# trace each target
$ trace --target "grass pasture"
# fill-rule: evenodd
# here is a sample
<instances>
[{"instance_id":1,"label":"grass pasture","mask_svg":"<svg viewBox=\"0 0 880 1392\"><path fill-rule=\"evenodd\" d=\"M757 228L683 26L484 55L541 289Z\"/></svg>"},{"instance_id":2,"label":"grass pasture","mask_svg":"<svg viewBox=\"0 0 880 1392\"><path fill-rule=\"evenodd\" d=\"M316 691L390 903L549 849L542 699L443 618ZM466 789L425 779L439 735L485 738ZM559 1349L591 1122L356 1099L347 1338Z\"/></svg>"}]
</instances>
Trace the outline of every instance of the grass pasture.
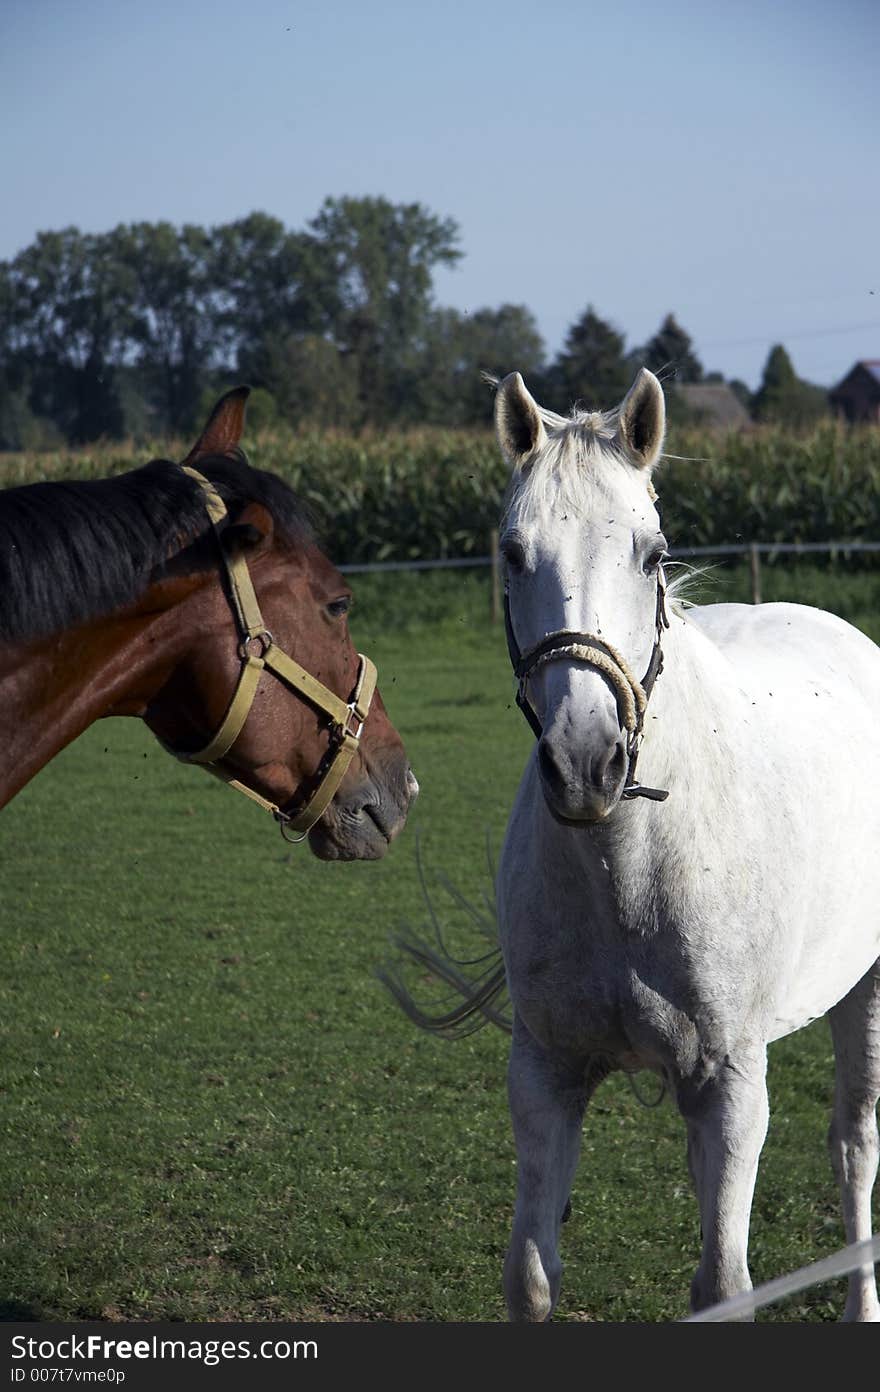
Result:
<instances>
[{"instance_id":1,"label":"grass pasture","mask_svg":"<svg viewBox=\"0 0 880 1392\"><path fill-rule=\"evenodd\" d=\"M283 842L266 815L195 770L174 763L134 721L99 724L46 768L3 814L0 902L6 969L0 989L0 1297L6 1319L495 1321L504 1318L500 1273L512 1211L514 1167L504 1085L507 1040L494 1030L452 1044L418 1033L372 975L393 928L425 921L414 857L417 829L428 874L441 869L473 901L488 888L484 840L497 849L531 737L514 707L502 629L489 627L485 575L356 578L355 640L377 660L385 701L406 742L423 790L407 831L380 865L325 865ZM562 1254L566 1265L558 1320L665 1321L683 1316L699 1243L699 1223L686 1172L683 1127L669 1103L644 1111L623 1079L611 1078L591 1106ZM833 1074L828 1028L821 1022L770 1049L771 1120L752 1216L753 1279L763 1281L834 1250L844 1241L825 1143ZM799 582L870 626L879 582L803 571ZM844 1289L836 1283L796 1298L766 1318L819 1321L839 1317ZM712 576L713 598L731 597L746 574ZM464 925L452 914L452 941L467 945ZM765 566L765 598L780 577Z\"/></svg>"}]
</instances>

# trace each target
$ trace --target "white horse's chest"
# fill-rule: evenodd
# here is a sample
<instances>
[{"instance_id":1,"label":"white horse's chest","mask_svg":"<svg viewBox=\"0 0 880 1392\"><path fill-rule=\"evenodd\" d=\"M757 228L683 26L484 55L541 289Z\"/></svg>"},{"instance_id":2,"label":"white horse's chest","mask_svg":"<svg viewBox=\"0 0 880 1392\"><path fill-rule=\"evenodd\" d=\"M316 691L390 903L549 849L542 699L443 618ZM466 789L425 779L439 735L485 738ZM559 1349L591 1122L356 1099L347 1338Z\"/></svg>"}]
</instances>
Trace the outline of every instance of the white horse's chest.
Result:
<instances>
[{"instance_id":1,"label":"white horse's chest","mask_svg":"<svg viewBox=\"0 0 880 1392\"><path fill-rule=\"evenodd\" d=\"M690 924L670 918L665 908L662 879L653 898L629 894L613 862L599 855L578 867L576 884L559 866L551 899L532 893L524 861L517 856L523 874L511 873L501 904L502 940L513 1002L534 1036L548 1048L578 1056L602 1051L628 1067L672 1067L677 1073L691 1075L707 1057L723 1057L731 1041L731 1022L754 1012L753 972L744 973L732 949L713 951L703 927L713 917L704 895L697 893L685 916ZM515 857L506 856L501 869L508 870Z\"/></svg>"}]
</instances>

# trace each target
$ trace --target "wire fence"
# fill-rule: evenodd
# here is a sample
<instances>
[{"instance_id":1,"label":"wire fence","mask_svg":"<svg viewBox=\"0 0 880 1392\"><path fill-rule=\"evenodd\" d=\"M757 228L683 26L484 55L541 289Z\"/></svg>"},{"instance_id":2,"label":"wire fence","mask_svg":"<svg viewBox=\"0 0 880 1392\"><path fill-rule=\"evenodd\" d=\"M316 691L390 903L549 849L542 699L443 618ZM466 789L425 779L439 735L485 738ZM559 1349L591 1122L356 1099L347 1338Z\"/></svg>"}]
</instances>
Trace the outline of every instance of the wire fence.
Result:
<instances>
[{"instance_id":1,"label":"wire fence","mask_svg":"<svg viewBox=\"0 0 880 1392\"><path fill-rule=\"evenodd\" d=\"M745 557L749 558L752 603L761 604L761 557L793 556L826 554L834 558L846 558L857 553L880 553L880 542L850 541L810 542L756 542L721 543L716 545L670 548L669 555L672 560L706 557ZM347 564L338 567L341 572L349 574L364 574L388 572L403 572L492 567L492 579L490 602L490 616L493 623L500 619L501 571L498 530L493 530L490 535L490 553L465 557Z\"/></svg>"}]
</instances>

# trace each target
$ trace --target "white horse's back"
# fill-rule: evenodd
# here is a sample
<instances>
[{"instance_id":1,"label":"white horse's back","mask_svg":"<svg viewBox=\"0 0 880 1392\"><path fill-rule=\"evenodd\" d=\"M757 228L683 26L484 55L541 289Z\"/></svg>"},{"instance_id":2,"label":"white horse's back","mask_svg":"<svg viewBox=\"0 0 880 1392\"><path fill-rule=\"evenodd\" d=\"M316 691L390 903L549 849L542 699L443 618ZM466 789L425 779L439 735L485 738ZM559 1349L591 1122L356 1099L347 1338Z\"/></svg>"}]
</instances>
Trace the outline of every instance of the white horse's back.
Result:
<instances>
[{"instance_id":1,"label":"white horse's back","mask_svg":"<svg viewBox=\"0 0 880 1392\"><path fill-rule=\"evenodd\" d=\"M766 989L767 1015L757 1023L771 1042L822 1016L843 997L880 954L880 726L875 719L880 699L880 649L859 630L831 613L807 606L780 603L757 606L730 604L695 606L686 611L686 625L706 638L730 665L726 691L715 695L718 708L742 717L746 733L737 768L731 768L729 798L717 823L706 827L708 838L723 837L751 846L753 884L759 885L763 911L756 902L751 913L765 921L784 949L772 955L776 966L773 989Z\"/></svg>"},{"instance_id":2,"label":"white horse's back","mask_svg":"<svg viewBox=\"0 0 880 1392\"><path fill-rule=\"evenodd\" d=\"M778 671L786 686L803 682L805 689L819 672L833 677L838 681L851 682L875 708L880 698L880 649L863 632L836 615L814 607L784 602L755 605L728 603L694 606L687 610L687 619L716 644L746 681L764 688L768 677Z\"/></svg>"}]
</instances>

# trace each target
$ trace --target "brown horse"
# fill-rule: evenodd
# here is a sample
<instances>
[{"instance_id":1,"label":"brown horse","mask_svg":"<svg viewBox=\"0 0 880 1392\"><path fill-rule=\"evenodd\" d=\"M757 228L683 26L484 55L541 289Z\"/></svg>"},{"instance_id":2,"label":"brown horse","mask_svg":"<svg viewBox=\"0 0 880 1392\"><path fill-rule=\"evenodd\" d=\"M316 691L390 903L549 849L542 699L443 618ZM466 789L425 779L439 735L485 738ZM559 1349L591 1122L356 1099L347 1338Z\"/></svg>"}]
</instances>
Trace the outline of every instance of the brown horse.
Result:
<instances>
[{"instance_id":1,"label":"brown horse","mask_svg":"<svg viewBox=\"0 0 880 1392\"><path fill-rule=\"evenodd\" d=\"M3 745L0 808L85 728L104 716L139 716L172 754L203 765L271 810L285 831L296 830L322 859L378 859L401 829L417 787L399 737L384 711L370 660L356 653L348 632L349 587L315 542L307 516L291 490L278 477L250 466L240 446L248 388L240 387L222 397L183 465L161 459L109 480L33 484L0 492L0 725Z\"/></svg>"}]
</instances>

